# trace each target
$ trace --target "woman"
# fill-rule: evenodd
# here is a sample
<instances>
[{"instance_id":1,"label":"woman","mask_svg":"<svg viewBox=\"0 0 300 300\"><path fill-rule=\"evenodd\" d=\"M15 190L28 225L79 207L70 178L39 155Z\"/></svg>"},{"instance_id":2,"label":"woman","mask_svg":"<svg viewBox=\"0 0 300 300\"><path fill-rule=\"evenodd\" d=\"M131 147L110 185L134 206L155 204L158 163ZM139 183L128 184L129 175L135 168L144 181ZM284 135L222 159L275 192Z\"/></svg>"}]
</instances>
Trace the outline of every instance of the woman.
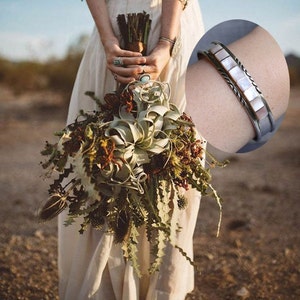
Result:
<instances>
[{"instance_id":1,"label":"woman","mask_svg":"<svg viewBox=\"0 0 300 300\"><path fill-rule=\"evenodd\" d=\"M116 90L118 82L124 84L137 79L144 72L149 74L152 80L158 79L171 84L172 100L182 112L185 108L185 71L193 49L203 33L203 24L197 0L184 1L174 0L86 0L96 25L80 66L72 95L67 122L72 124L80 109L89 110L95 110L95 103L88 98L83 96L86 91L94 91L97 97L102 98L106 93ZM150 257L149 246L144 232L140 232L139 251L141 265L142 277L138 278L130 264L124 261L121 246L113 243L113 237L102 231L96 231L90 228L82 236L78 232L81 223L66 227L63 224L67 214L63 213L59 217L59 259L60 299L71 300L77 299L140 300L166 299L171 300L183 300L188 292L192 291L194 283L194 273L193 268L187 260L180 254L178 250L168 246L164 260L159 272L149 275L148 270ZM148 55L142 57L140 53L122 50L120 43L120 35L116 20L118 14L136 13L145 11L151 15L152 23L148 43ZM183 228L178 237L177 243L192 257L192 237L197 217L200 200L199 194L190 190L187 196L192 199L191 204L181 214L178 221ZM180 44L179 51L174 54L173 47L176 38L176 46ZM122 65L116 65L116 58L121 58Z\"/></svg>"}]
</instances>

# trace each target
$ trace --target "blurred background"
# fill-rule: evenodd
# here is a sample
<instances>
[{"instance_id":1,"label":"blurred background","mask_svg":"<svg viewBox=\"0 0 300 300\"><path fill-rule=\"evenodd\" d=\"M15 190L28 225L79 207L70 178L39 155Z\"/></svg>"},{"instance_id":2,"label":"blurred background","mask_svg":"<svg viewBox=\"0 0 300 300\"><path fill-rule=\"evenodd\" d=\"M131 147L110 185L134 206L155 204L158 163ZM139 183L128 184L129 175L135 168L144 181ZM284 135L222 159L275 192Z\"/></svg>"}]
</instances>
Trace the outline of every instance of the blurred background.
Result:
<instances>
[{"instance_id":1,"label":"blurred background","mask_svg":"<svg viewBox=\"0 0 300 300\"><path fill-rule=\"evenodd\" d=\"M64 128L70 95L78 67L86 44L93 28L93 22L85 1L75 0L0 0L0 218L1 222L0 239L0 299L11 300L58 299L57 256L57 227L56 220L41 225L36 218L37 209L47 198L48 181L42 180L43 171L39 164L41 151L46 140L54 141L53 132ZM300 236L299 232L300 222L299 197L300 157L299 121L300 109L300 0L253 0L249 1L231 0L200 0L204 23L207 30L222 22L233 19L243 19L258 24L269 32L279 44L286 58L290 72L291 88L290 104L282 125L272 140L258 150L242 155L231 155L229 167L214 170L213 184L224 199L222 224L220 237L216 239L216 228L219 215L218 206L208 197L203 197L194 239L195 261L200 266L196 274L196 289L187 299L192 300L278 299L283 300L300 299Z\"/></svg>"},{"instance_id":2,"label":"blurred background","mask_svg":"<svg viewBox=\"0 0 300 300\"><path fill-rule=\"evenodd\" d=\"M93 27L93 22L85 2L79 0L69 1L54 0L45 2L38 0L0 0L0 84L11 88L17 93L28 90L35 90L50 89L59 92L70 92L83 50ZM290 68L291 80L292 85L299 83L300 29L300 3L296 0L279 0L271 2L267 0L242 2L237 0L222 1L210 0L200 0L204 23L207 30L224 21L232 19L242 19L251 21L261 26L271 34L279 44L286 57Z\"/></svg>"}]
</instances>

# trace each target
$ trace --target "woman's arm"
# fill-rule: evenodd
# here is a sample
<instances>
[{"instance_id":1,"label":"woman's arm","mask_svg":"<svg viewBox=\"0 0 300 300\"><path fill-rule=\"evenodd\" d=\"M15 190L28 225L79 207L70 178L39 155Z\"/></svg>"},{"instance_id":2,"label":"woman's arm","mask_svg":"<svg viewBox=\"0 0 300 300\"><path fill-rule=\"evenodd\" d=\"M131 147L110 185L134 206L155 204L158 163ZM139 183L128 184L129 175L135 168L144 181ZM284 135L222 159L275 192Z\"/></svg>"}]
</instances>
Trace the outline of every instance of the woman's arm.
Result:
<instances>
[{"instance_id":1,"label":"woman's arm","mask_svg":"<svg viewBox=\"0 0 300 300\"><path fill-rule=\"evenodd\" d=\"M176 0L162 0L161 31L160 36L171 40L175 40L177 36L180 23L180 19L183 7L180 1ZM146 65L147 65L144 69L146 73L150 73L151 77L153 80L157 79L164 68L168 62L170 58L170 52L172 44L166 40L159 40L157 45L146 59Z\"/></svg>"},{"instance_id":2,"label":"woman's arm","mask_svg":"<svg viewBox=\"0 0 300 300\"><path fill-rule=\"evenodd\" d=\"M255 137L254 129L246 112L232 91L217 70L204 58L189 67L188 67L186 79L187 113L191 115L199 131L208 141L212 145L221 150L232 153L237 151ZM289 76L286 62L283 54L279 46L269 33L260 27L256 27L252 32L228 46L228 47L243 64L249 72L260 89L269 105L276 121L286 111L289 98Z\"/></svg>"},{"instance_id":3,"label":"woman's arm","mask_svg":"<svg viewBox=\"0 0 300 300\"><path fill-rule=\"evenodd\" d=\"M176 38L177 36L180 23L180 19L182 11L182 4L177 0L176 1L172 0L166 0L162 1L162 7L161 28L161 36L168 38L172 40Z\"/></svg>"},{"instance_id":4,"label":"woman's arm","mask_svg":"<svg viewBox=\"0 0 300 300\"><path fill-rule=\"evenodd\" d=\"M102 44L103 44L106 55L108 69L113 73L117 75L116 79L122 83L127 83L131 81L136 79L143 70L139 65L144 64L146 60L139 52L135 52L124 50L120 48L119 42L113 31L109 17L105 0L87 0L87 3L96 26L99 33ZM124 65L129 65L130 67L115 66L112 61L117 57L122 57Z\"/></svg>"}]
</instances>

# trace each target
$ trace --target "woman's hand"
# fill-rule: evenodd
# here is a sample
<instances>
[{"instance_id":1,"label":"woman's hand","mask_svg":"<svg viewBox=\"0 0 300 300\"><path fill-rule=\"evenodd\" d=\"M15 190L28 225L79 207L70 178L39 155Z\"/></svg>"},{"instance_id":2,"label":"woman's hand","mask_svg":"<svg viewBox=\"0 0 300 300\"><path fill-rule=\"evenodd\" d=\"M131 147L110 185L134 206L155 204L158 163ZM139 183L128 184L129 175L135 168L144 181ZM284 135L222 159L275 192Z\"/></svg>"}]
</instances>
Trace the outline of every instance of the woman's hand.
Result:
<instances>
[{"instance_id":1,"label":"woman's hand","mask_svg":"<svg viewBox=\"0 0 300 300\"><path fill-rule=\"evenodd\" d=\"M115 79L116 80L121 83L126 84L139 78L140 74L143 73L143 66L146 62L146 58L141 55L141 53L137 52L129 51L121 49L117 39L112 39L103 43L106 55L107 67L112 73Z\"/></svg>"},{"instance_id":2,"label":"woman's hand","mask_svg":"<svg viewBox=\"0 0 300 300\"><path fill-rule=\"evenodd\" d=\"M121 83L126 84L130 83L131 81L138 80L141 75L145 73L149 74L151 80L156 80L160 75L162 71L168 62L170 58L170 43L160 42L157 45L149 55L144 57L138 52L134 52L126 50L121 49L119 45L117 40L112 40L105 43L104 46L106 54L107 68L111 71L114 76L115 80ZM117 61L120 64L116 64L116 59Z\"/></svg>"},{"instance_id":3,"label":"woman's hand","mask_svg":"<svg viewBox=\"0 0 300 300\"><path fill-rule=\"evenodd\" d=\"M170 47L169 43L159 42L157 45L149 55L145 57L146 60L145 65L143 69L144 72L149 74L151 79L152 80L156 80L160 75L170 58Z\"/></svg>"},{"instance_id":4,"label":"woman's hand","mask_svg":"<svg viewBox=\"0 0 300 300\"><path fill-rule=\"evenodd\" d=\"M114 77L118 82L126 84L138 78L139 74L143 72L143 68L139 65L143 65L145 62L145 58L143 58L139 52L125 51L120 48L118 40L115 36L110 20L109 15L107 10L106 1L94 0L87 0L87 3L92 15L99 33L102 43L104 47L106 56L107 64L107 68L112 72ZM121 58L122 65L117 65L113 63L117 58Z\"/></svg>"}]
</instances>

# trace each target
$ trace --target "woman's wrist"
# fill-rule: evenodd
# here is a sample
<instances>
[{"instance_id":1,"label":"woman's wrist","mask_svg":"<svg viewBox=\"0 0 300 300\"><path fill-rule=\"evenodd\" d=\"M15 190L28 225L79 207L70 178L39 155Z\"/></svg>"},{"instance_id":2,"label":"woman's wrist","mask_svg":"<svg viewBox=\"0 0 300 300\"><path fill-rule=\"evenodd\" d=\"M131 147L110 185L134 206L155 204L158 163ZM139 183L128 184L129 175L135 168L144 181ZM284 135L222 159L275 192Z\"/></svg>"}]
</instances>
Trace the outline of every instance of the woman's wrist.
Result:
<instances>
[{"instance_id":1,"label":"woman's wrist","mask_svg":"<svg viewBox=\"0 0 300 300\"><path fill-rule=\"evenodd\" d=\"M167 50L171 58L172 54L172 51L174 47L176 40L175 38L174 40L161 36L158 41L157 46L158 48Z\"/></svg>"},{"instance_id":2,"label":"woman's wrist","mask_svg":"<svg viewBox=\"0 0 300 300\"><path fill-rule=\"evenodd\" d=\"M238 102L235 94L215 68L206 60L202 59L189 67L187 71L186 80L186 94L188 101L186 112L193 116L195 122L201 133L213 146L226 152L236 152L255 137L255 131L243 106ZM284 56L275 40L264 30L258 27L244 37L229 45L230 50L239 58L253 77L256 83L262 91L276 121L286 110L289 97L289 80L288 71Z\"/></svg>"},{"instance_id":3,"label":"woman's wrist","mask_svg":"<svg viewBox=\"0 0 300 300\"><path fill-rule=\"evenodd\" d=\"M159 40L157 44L153 50L152 53L155 52L159 51L163 53L167 53L170 58L171 54L171 44L167 42ZM164 55L166 54L161 54Z\"/></svg>"},{"instance_id":4,"label":"woman's wrist","mask_svg":"<svg viewBox=\"0 0 300 300\"><path fill-rule=\"evenodd\" d=\"M101 37L101 41L105 50L111 49L113 45L114 46L116 45L119 46L119 42L117 38L115 36L111 36L109 37Z\"/></svg>"}]
</instances>

